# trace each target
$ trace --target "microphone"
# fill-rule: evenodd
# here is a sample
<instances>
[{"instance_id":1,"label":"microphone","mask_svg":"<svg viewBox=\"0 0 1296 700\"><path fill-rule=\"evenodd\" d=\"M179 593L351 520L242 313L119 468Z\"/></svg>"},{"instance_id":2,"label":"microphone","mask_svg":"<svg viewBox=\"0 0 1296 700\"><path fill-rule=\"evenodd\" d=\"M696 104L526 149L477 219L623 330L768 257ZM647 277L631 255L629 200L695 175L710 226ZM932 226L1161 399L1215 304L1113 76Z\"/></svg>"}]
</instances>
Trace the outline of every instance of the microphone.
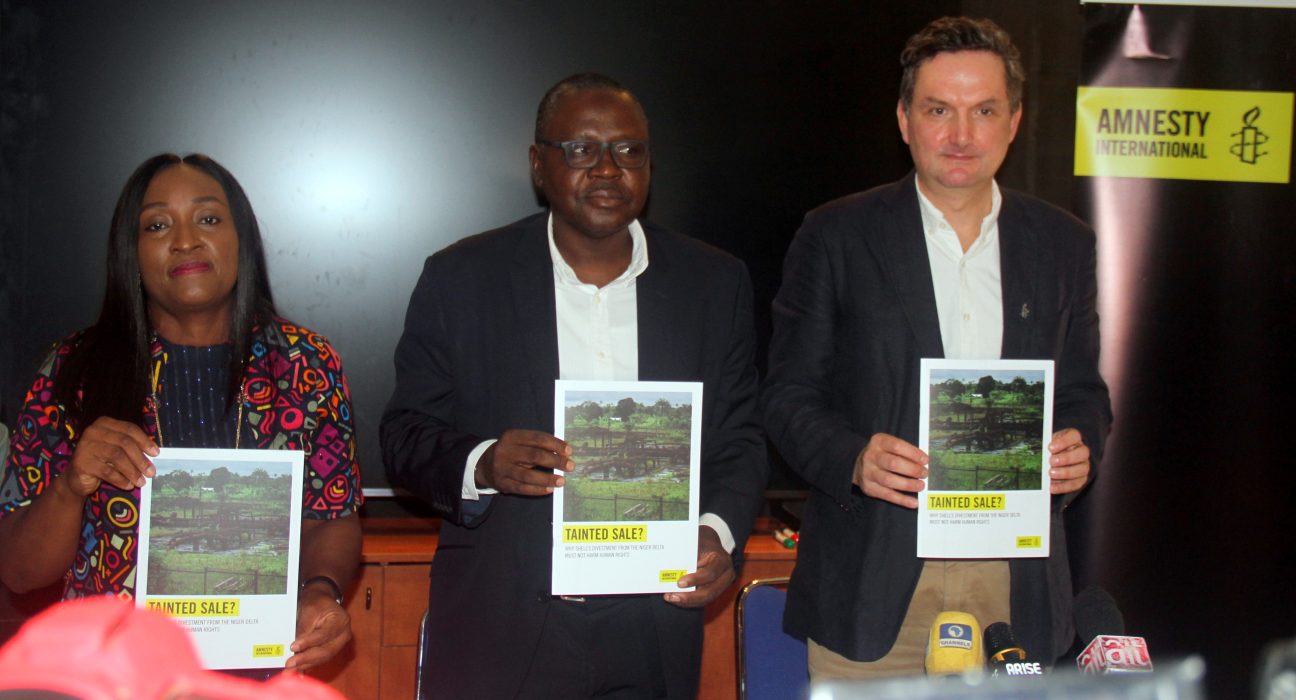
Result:
<instances>
[{"instance_id":1,"label":"microphone","mask_svg":"<svg viewBox=\"0 0 1296 700\"><path fill-rule=\"evenodd\" d=\"M988 666L992 669L991 676L1043 676L1043 668L1039 662L1029 660L1026 651L1017 642L1009 624L1004 622L995 622L985 628L983 637L986 650Z\"/></svg>"},{"instance_id":2,"label":"microphone","mask_svg":"<svg viewBox=\"0 0 1296 700\"><path fill-rule=\"evenodd\" d=\"M1092 639L1075 661L1080 672L1091 674L1131 673L1151 672L1153 668L1146 642L1142 637L1126 636L1124 620L1113 598L1104 590L1098 587L1090 587L1077 595L1073 606L1077 631L1081 639Z\"/></svg>"},{"instance_id":3,"label":"microphone","mask_svg":"<svg viewBox=\"0 0 1296 700\"><path fill-rule=\"evenodd\" d=\"M943 675L960 674L971 669L981 669L984 664L980 629L976 618L968 613L953 611L945 611L938 614L929 634L925 666L928 675Z\"/></svg>"}]
</instances>

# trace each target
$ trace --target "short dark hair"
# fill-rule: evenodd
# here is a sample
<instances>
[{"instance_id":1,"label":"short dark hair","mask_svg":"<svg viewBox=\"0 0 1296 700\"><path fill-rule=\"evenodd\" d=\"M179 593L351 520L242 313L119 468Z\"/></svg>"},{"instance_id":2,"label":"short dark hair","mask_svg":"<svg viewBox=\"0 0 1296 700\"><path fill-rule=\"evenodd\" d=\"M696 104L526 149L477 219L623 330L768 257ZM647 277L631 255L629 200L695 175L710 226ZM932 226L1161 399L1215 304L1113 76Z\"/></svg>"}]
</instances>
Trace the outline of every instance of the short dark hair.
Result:
<instances>
[{"instance_id":1,"label":"short dark hair","mask_svg":"<svg viewBox=\"0 0 1296 700\"><path fill-rule=\"evenodd\" d=\"M911 106L918 68L940 53L966 51L988 51L1000 57L1003 62L1010 107L1013 112L1020 108L1025 77L1019 51L1006 31L989 19L974 19L966 17L944 17L933 21L908 40L900 58L903 71L899 96L907 113Z\"/></svg>"},{"instance_id":2,"label":"short dark hair","mask_svg":"<svg viewBox=\"0 0 1296 700\"><path fill-rule=\"evenodd\" d=\"M103 302L98 320L81 335L56 377L56 396L83 428L102 415L139 424L143 402L149 391L148 368L151 351L151 331L139 265L139 227L144 195L155 176L162 170L182 164L196 168L214 179L225 193L238 240L238 266L231 334L234 350L232 354L230 400L235 400L252 343L252 329L276 316L269 282L262 239L250 201L233 175L213 159L201 154L179 155L168 153L151 157L135 169L123 187L116 204L108 236L107 273Z\"/></svg>"},{"instance_id":3,"label":"short dark hair","mask_svg":"<svg viewBox=\"0 0 1296 700\"><path fill-rule=\"evenodd\" d=\"M559 99L567 94L589 90L602 90L625 93L643 112L642 106L632 92L617 81L607 75L591 72L586 72L568 76L551 87L544 95L537 110L534 139L537 143L545 139L544 134L556 108Z\"/></svg>"}]
</instances>

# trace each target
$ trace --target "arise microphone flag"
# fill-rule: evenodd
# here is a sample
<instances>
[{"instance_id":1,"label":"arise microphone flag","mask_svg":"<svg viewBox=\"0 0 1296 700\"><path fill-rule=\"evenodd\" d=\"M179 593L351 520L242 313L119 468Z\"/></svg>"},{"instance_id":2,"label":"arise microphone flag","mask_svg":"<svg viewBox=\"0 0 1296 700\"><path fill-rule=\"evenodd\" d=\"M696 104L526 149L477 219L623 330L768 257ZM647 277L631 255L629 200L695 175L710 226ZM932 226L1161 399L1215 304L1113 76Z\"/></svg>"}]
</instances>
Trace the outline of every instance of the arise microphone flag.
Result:
<instances>
[{"instance_id":1,"label":"arise microphone flag","mask_svg":"<svg viewBox=\"0 0 1296 700\"><path fill-rule=\"evenodd\" d=\"M1003 676L1012 677L1041 676L1044 670L1040 662L1030 660L1025 650L1017 642L1009 624L1004 622L995 622L985 628L983 639L987 656L987 662L993 677Z\"/></svg>"},{"instance_id":2,"label":"arise microphone flag","mask_svg":"<svg viewBox=\"0 0 1296 700\"><path fill-rule=\"evenodd\" d=\"M1004 622L995 622L985 628L984 639L988 660L993 661L1023 660L1027 657L1025 651L1019 646L1009 625Z\"/></svg>"}]
</instances>

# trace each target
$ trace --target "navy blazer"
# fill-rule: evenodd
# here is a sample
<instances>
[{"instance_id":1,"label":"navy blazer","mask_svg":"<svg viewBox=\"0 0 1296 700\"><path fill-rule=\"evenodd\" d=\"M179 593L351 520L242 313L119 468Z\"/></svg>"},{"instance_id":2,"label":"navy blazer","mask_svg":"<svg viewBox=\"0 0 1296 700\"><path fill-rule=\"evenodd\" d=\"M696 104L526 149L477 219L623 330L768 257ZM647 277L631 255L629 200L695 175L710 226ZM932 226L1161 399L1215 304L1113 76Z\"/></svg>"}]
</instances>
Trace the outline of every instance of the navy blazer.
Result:
<instances>
[{"instance_id":1,"label":"navy blazer","mask_svg":"<svg viewBox=\"0 0 1296 700\"><path fill-rule=\"evenodd\" d=\"M808 214L786 255L783 284L773 304L774 330L762 402L769 438L784 457L812 486L784 621L785 630L855 660L870 661L884 656L893 646L923 565L916 553L916 512L865 496L852 482L855 459L875 433L884 432L918 444L919 359L944 357L937 310L913 173L899 181L831 202ZM1079 428L1097 465L1110 421L1109 393L1098 371L1099 338L1096 306L1095 239L1091 228L1057 208L1029 196L1003 189L999 226L1004 329L1001 356L1006 359L1051 359L1055 361L1054 429ZM1068 649L1074 634L1070 610L1072 595L1061 509L1065 499L1055 497L1048 559L1012 559L1012 622L1017 638L1034 658L1052 661Z\"/></svg>"},{"instance_id":2,"label":"navy blazer","mask_svg":"<svg viewBox=\"0 0 1296 700\"><path fill-rule=\"evenodd\" d=\"M448 697L513 697L522 682L550 605L551 497L493 496L484 514L466 519L460 492L467 456L476 445L513 427L553 432L553 392L559 369L553 273L545 212L496 230L466 238L430 257L411 298L404 331L395 353L396 387L380 426L384 461L391 481L423 497L444 519L432 568L429 607L434 636L428 657L436 689ZM751 288L746 269L738 259L695 240L644 222L649 264L636 281L640 380L703 381L701 512L717 513L732 530L740 554L760 504L767 476L765 448L757 422L757 386ZM701 610L684 610L651 596L670 697L691 697L696 693L702 622Z\"/></svg>"}]
</instances>

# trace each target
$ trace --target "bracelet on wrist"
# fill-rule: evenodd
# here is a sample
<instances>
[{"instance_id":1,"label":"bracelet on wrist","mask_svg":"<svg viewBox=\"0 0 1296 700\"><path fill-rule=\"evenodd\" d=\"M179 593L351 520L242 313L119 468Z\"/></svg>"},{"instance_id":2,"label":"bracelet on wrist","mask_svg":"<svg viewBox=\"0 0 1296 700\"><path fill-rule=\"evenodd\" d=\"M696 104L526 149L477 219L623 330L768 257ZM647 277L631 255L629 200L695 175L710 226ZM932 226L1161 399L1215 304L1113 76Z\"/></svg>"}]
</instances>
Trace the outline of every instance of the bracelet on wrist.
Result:
<instances>
[{"instance_id":1,"label":"bracelet on wrist","mask_svg":"<svg viewBox=\"0 0 1296 700\"><path fill-rule=\"evenodd\" d=\"M335 580L328 576L320 575L308 578L299 585L299 591L304 589L313 584L318 583L323 584L328 587L334 599L339 606L344 606L344 597L341 588Z\"/></svg>"}]
</instances>

